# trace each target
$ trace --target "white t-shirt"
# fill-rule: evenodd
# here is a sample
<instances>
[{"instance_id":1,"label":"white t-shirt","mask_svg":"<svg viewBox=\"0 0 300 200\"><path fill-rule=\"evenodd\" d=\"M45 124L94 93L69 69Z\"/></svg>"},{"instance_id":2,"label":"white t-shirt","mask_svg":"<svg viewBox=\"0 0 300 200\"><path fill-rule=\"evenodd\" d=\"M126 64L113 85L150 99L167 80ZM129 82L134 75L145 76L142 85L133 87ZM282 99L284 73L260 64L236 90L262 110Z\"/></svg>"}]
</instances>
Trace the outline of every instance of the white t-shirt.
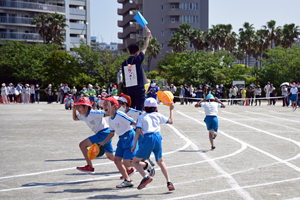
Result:
<instances>
[{"instance_id":1,"label":"white t-shirt","mask_svg":"<svg viewBox=\"0 0 300 200\"><path fill-rule=\"evenodd\" d=\"M220 107L221 109L222 105L222 104L215 102L204 102L200 104L200 107L204 107L206 116L217 116L218 114L218 107Z\"/></svg>"},{"instance_id":2,"label":"white t-shirt","mask_svg":"<svg viewBox=\"0 0 300 200\"><path fill-rule=\"evenodd\" d=\"M79 114L77 115L77 119L85 121L87 125L91 128L94 133L98 133L100 131L109 127L104 118L105 116L105 112L103 111L90 110L90 111L86 116Z\"/></svg>"},{"instance_id":3,"label":"white t-shirt","mask_svg":"<svg viewBox=\"0 0 300 200\"><path fill-rule=\"evenodd\" d=\"M267 84L264 88L266 89L266 93L268 93L269 95L270 91L269 92L270 85L268 86Z\"/></svg>"},{"instance_id":4,"label":"white t-shirt","mask_svg":"<svg viewBox=\"0 0 300 200\"><path fill-rule=\"evenodd\" d=\"M298 92L298 88L296 87L292 88L290 90L291 95L292 94L297 94Z\"/></svg>"},{"instance_id":5,"label":"white t-shirt","mask_svg":"<svg viewBox=\"0 0 300 200\"><path fill-rule=\"evenodd\" d=\"M124 113L122 112L116 111L115 115L113 118L109 117L109 127L111 132L117 132L115 133L119 136L121 136L128 131L132 129L133 129L132 124L135 120L128 116Z\"/></svg>"},{"instance_id":6,"label":"white t-shirt","mask_svg":"<svg viewBox=\"0 0 300 200\"><path fill-rule=\"evenodd\" d=\"M169 118L157 112L154 112L150 113L146 113L138 117L136 127L140 129L141 129L144 134L151 133L160 132L160 124L166 124L169 122Z\"/></svg>"},{"instance_id":7,"label":"white t-shirt","mask_svg":"<svg viewBox=\"0 0 300 200\"><path fill-rule=\"evenodd\" d=\"M141 114L141 111L130 108L125 114L132 118L133 118L136 122L138 118ZM136 128L134 125L133 128Z\"/></svg>"}]
</instances>

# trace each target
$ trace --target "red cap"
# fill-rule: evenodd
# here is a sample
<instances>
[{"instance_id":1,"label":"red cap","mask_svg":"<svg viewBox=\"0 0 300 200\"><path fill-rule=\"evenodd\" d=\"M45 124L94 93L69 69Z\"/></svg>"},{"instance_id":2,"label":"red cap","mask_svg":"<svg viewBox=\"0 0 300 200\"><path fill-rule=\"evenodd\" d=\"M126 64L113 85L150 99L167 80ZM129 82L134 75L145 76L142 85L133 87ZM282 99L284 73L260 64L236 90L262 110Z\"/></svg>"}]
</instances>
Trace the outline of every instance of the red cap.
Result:
<instances>
[{"instance_id":1,"label":"red cap","mask_svg":"<svg viewBox=\"0 0 300 200\"><path fill-rule=\"evenodd\" d=\"M117 108L119 105L118 100L112 97L107 97L109 98L104 99L111 102L116 105Z\"/></svg>"},{"instance_id":2,"label":"red cap","mask_svg":"<svg viewBox=\"0 0 300 200\"><path fill-rule=\"evenodd\" d=\"M115 85L112 87L117 88L117 86Z\"/></svg>"},{"instance_id":3,"label":"red cap","mask_svg":"<svg viewBox=\"0 0 300 200\"><path fill-rule=\"evenodd\" d=\"M83 85L83 87L86 87L86 85Z\"/></svg>"},{"instance_id":4,"label":"red cap","mask_svg":"<svg viewBox=\"0 0 300 200\"><path fill-rule=\"evenodd\" d=\"M293 81L293 85L296 85L295 81L294 83Z\"/></svg>"},{"instance_id":5,"label":"red cap","mask_svg":"<svg viewBox=\"0 0 300 200\"><path fill-rule=\"evenodd\" d=\"M77 105L85 105L91 107L92 107L92 106L88 97L82 97L74 104Z\"/></svg>"},{"instance_id":6,"label":"red cap","mask_svg":"<svg viewBox=\"0 0 300 200\"><path fill-rule=\"evenodd\" d=\"M118 96L123 97L127 100L128 104L127 102L128 106L131 106L131 97L122 93Z\"/></svg>"}]
</instances>

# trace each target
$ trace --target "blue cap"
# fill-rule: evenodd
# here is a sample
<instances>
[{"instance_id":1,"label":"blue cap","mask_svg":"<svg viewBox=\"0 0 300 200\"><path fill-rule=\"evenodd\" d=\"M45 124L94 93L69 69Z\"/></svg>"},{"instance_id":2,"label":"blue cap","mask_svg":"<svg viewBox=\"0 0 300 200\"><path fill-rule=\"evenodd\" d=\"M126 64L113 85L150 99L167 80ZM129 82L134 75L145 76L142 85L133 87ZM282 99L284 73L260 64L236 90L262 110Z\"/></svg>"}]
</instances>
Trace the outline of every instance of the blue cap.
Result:
<instances>
[{"instance_id":1,"label":"blue cap","mask_svg":"<svg viewBox=\"0 0 300 200\"><path fill-rule=\"evenodd\" d=\"M208 94L206 97L206 100L214 100L214 96L212 94Z\"/></svg>"}]
</instances>

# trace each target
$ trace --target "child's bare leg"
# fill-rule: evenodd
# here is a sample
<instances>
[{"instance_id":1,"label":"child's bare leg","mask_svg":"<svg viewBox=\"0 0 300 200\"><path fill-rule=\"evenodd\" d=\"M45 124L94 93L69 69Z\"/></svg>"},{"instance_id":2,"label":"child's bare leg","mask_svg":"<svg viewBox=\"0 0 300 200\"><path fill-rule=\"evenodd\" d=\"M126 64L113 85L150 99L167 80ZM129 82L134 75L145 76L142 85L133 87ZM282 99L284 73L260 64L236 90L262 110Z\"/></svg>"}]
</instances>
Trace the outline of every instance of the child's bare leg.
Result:
<instances>
[{"instance_id":1,"label":"child's bare leg","mask_svg":"<svg viewBox=\"0 0 300 200\"><path fill-rule=\"evenodd\" d=\"M143 178L144 176L145 178L146 174L144 170L144 167L147 165L143 162L140 161L143 159L135 157L134 156L133 162L132 162L134 167L135 167L136 170L140 173Z\"/></svg>"},{"instance_id":2,"label":"child's bare leg","mask_svg":"<svg viewBox=\"0 0 300 200\"><path fill-rule=\"evenodd\" d=\"M212 148L214 145L214 141L213 143L214 139L213 141L210 131L209 134L209 138Z\"/></svg>"},{"instance_id":3,"label":"child's bare leg","mask_svg":"<svg viewBox=\"0 0 300 200\"><path fill-rule=\"evenodd\" d=\"M109 153L105 152L106 155L109 160L114 161L115 157L113 153Z\"/></svg>"},{"instance_id":4,"label":"child's bare leg","mask_svg":"<svg viewBox=\"0 0 300 200\"><path fill-rule=\"evenodd\" d=\"M122 161L123 159L124 158L120 157L115 156L114 163L115 161L115 164L117 167L119 171L122 175L124 179L124 180L128 180L128 181L130 180L128 175L126 171L126 167L124 166L125 164L126 164L127 164L127 160L124 160L124 162L123 160L124 164L123 166L123 164Z\"/></svg>"},{"instance_id":5,"label":"child's bare leg","mask_svg":"<svg viewBox=\"0 0 300 200\"><path fill-rule=\"evenodd\" d=\"M92 144L89 138L86 139L81 142L80 142L79 146L86 161L89 166L93 168L93 166L91 160L89 160L87 153L88 152L87 148L91 146L92 146Z\"/></svg>"},{"instance_id":6,"label":"child's bare leg","mask_svg":"<svg viewBox=\"0 0 300 200\"><path fill-rule=\"evenodd\" d=\"M162 159L161 157L157 163L161 169L161 170L167 181L168 182L170 182L170 179L168 173L167 168L163 160Z\"/></svg>"}]
</instances>

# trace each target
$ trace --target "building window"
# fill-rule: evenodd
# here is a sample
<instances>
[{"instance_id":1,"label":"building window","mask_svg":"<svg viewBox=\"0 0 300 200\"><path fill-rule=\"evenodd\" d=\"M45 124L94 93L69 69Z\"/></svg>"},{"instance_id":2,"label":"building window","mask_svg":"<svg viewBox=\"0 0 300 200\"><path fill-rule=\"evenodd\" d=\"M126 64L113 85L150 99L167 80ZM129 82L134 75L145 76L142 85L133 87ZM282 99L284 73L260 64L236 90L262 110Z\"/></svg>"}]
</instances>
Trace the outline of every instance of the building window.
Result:
<instances>
[{"instance_id":1,"label":"building window","mask_svg":"<svg viewBox=\"0 0 300 200\"><path fill-rule=\"evenodd\" d=\"M174 23L175 23L175 18L171 18L171 22Z\"/></svg>"},{"instance_id":2,"label":"building window","mask_svg":"<svg viewBox=\"0 0 300 200\"><path fill-rule=\"evenodd\" d=\"M164 44L161 44L161 48L164 49Z\"/></svg>"},{"instance_id":3,"label":"building window","mask_svg":"<svg viewBox=\"0 0 300 200\"><path fill-rule=\"evenodd\" d=\"M164 31L161 31L161 36L164 36Z\"/></svg>"},{"instance_id":4,"label":"building window","mask_svg":"<svg viewBox=\"0 0 300 200\"><path fill-rule=\"evenodd\" d=\"M163 11L164 10L164 6L162 4L161 6L161 10Z\"/></svg>"},{"instance_id":5,"label":"building window","mask_svg":"<svg viewBox=\"0 0 300 200\"><path fill-rule=\"evenodd\" d=\"M171 31L171 35L175 34L177 32L175 31Z\"/></svg>"},{"instance_id":6,"label":"building window","mask_svg":"<svg viewBox=\"0 0 300 200\"><path fill-rule=\"evenodd\" d=\"M164 23L164 18L161 18L161 23Z\"/></svg>"},{"instance_id":7,"label":"building window","mask_svg":"<svg viewBox=\"0 0 300 200\"><path fill-rule=\"evenodd\" d=\"M196 10L198 10L198 3L196 3Z\"/></svg>"},{"instance_id":8,"label":"building window","mask_svg":"<svg viewBox=\"0 0 300 200\"><path fill-rule=\"evenodd\" d=\"M171 5L171 10L175 10L175 5Z\"/></svg>"}]
</instances>

